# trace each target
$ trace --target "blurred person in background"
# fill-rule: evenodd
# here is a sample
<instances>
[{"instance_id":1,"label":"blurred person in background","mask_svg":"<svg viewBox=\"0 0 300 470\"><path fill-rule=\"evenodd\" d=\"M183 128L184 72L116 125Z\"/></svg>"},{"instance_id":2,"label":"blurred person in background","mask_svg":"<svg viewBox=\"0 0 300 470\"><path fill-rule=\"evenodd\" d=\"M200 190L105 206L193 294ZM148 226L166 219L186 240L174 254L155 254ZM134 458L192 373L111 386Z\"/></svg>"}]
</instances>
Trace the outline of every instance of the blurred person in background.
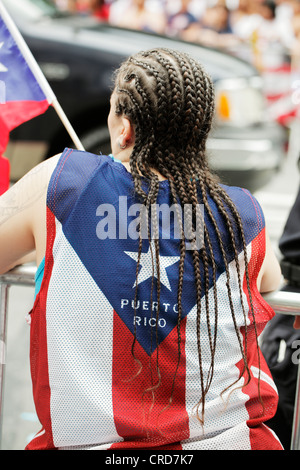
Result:
<instances>
[{"instance_id":1,"label":"blurred person in background","mask_svg":"<svg viewBox=\"0 0 300 470\"><path fill-rule=\"evenodd\" d=\"M154 4L146 0L131 0L130 3L125 4L121 2L122 11L122 15L114 19L112 15L110 15L110 21L111 23L115 22L118 26L133 29L146 31L155 33L164 34L166 30L166 17L163 6L156 3ZM115 8L118 9L118 0L115 4Z\"/></svg>"},{"instance_id":2,"label":"blurred person in background","mask_svg":"<svg viewBox=\"0 0 300 470\"><path fill-rule=\"evenodd\" d=\"M197 18L191 11L191 5L193 0L181 0L179 6L178 10L174 13L169 15L167 19L167 24L166 31L167 35L173 36L177 36L183 31L184 31L192 24L197 23Z\"/></svg>"},{"instance_id":3,"label":"blurred person in background","mask_svg":"<svg viewBox=\"0 0 300 470\"><path fill-rule=\"evenodd\" d=\"M261 6L264 0L254 0L250 1L244 0L239 0L238 8L234 10L231 15L231 26L233 31L236 36L245 41L250 41L253 33L259 26L262 20L262 14Z\"/></svg>"},{"instance_id":4,"label":"blurred person in background","mask_svg":"<svg viewBox=\"0 0 300 470\"><path fill-rule=\"evenodd\" d=\"M278 21L276 14L276 8L277 6L275 2L271 0L264 0L261 4L258 10L259 13L257 26L253 31L250 39L256 43L256 47L259 53L256 57L260 60L255 65L263 72L264 70L268 70L268 68L282 65L285 59L287 41L285 32L286 28L284 24Z\"/></svg>"},{"instance_id":5,"label":"blurred person in background","mask_svg":"<svg viewBox=\"0 0 300 470\"><path fill-rule=\"evenodd\" d=\"M130 5L131 0L113 0L113 1L110 6L109 22L114 25L117 25L120 20L121 19L123 14Z\"/></svg>"},{"instance_id":6,"label":"blurred person in background","mask_svg":"<svg viewBox=\"0 0 300 470\"><path fill-rule=\"evenodd\" d=\"M226 5L224 1L220 1L215 5L211 7L207 8L201 20L202 26L205 28L210 29L217 32L217 33L222 34L232 33L230 22L230 12Z\"/></svg>"},{"instance_id":7,"label":"blurred person in background","mask_svg":"<svg viewBox=\"0 0 300 470\"><path fill-rule=\"evenodd\" d=\"M276 42L281 44L282 47L289 48L291 44L291 8L289 2L285 2L284 6L279 0L279 3L273 0L253 0L249 2L246 0L239 0L239 5L231 14L231 26L234 34L243 41L253 45L253 42L260 42L257 46L261 52L268 45Z\"/></svg>"},{"instance_id":8,"label":"blurred person in background","mask_svg":"<svg viewBox=\"0 0 300 470\"><path fill-rule=\"evenodd\" d=\"M97 18L100 20L105 21L109 21L110 5L106 0L77 0L77 11L81 13L87 14Z\"/></svg>"},{"instance_id":9,"label":"blurred person in background","mask_svg":"<svg viewBox=\"0 0 300 470\"><path fill-rule=\"evenodd\" d=\"M220 0L214 5L207 8L198 22L191 25L182 35L183 39L203 44L214 47L231 47L237 40L233 33L231 26L230 17L231 13L224 1Z\"/></svg>"},{"instance_id":10,"label":"blurred person in background","mask_svg":"<svg viewBox=\"0 0 300 470\"><path fill-rule=\"evenodd\" d=\"M199 20L204 13L207 7L211 5L212 1L215 3L215 0L190 0L189 2L188 9L189 13ZM178 13L182 7L181 2L181 0L164 0L164 5L167 16L170 17Z\"/></svg>"},{"instance_id":11,"label":"blurred person in background","mask_svg":"<svg viewBox=\"0 0 300 470\"><path fill-rule=\"evenodd\" d=\"M234 28L236 23L237 23L245 18L249 15L249 1L247 0L238 0L236 6L231 11L231 17L230 19L231 27Z\"/></svg>"},{"instance_id":12,"label":"blurred person in background","mask_svg":"<svg viewBox=\"0 0 300 470\"><path fill-rule=\"evenodd\" d=\"M59 10L64 11L76 12L76 6L77 0L53 0L53 3L57 6Z\"/></svg>"}]
</instances>

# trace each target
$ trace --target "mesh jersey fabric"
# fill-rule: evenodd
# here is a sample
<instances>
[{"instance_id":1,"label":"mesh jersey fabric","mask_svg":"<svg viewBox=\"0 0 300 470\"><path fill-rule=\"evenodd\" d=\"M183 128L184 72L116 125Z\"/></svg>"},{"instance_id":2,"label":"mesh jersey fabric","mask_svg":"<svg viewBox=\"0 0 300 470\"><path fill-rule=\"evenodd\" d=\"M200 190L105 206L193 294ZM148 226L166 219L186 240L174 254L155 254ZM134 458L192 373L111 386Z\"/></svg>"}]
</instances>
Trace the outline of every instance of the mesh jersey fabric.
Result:
<instances>
[{"instance_id":1,"label":"mesh jersey fabric","mask_svg":"<svg viewBox=\"0 0 300 470\"><path fill-rule=\"evenodd\" d=\"M51 179L47 199L47 244L43 279L31 313L31 341L30 354L34 401L42 429L25 448L30 449L85 449L282 449L280 442L264 422L275 414L278 400L277 391L263 357L260 370L245 278L243 273L243 294L247 308L248 340L247 354L251 375L251 382L247 385L243 378L221 396L221 392L239 378L243 363L236 333L233 324L226 284L225 267L217 240L213 241L217 263L218 329L214 375L206 401L204 427L195 416L195 406L200 397L200 379L196 330L196 299L191 252L186 253L182 302L183 310L180 325L180 358L176 378L172 406L168 405L178 358L177 299L179 243L175 236L163 236L160 223L160 257L161 299L158 319L157 312L156 290L151 294L152 271L151 248L147 239L143 240L138 281L138 297L135 303L136 264L139 240L134 236L139 205L134 192L133 178L124 166L108 157L65 148ZM247 190L227 186L227 191L239 210L244 224L249 264L249 275L258 334L275 313L257 291L256 279L265 255L265 228L263 215L258 203ZM229 267L233 301L241 341L245 340L244 321L232 248L225 225L211 200L211 208L216 218L231 262ZM212 308L205 312L207 298L202 295L201 335L203 374L207 377L211 361L210 340L206 316L210 315L211 331L216 326ZM168 180L160 183L158 203L170 206L171 199ZM152 405L152 394L144 391L157 383L156 361L158 357L162 385L155 391L155 401ZM213 282L210 272L209 285L210 306L214 303ZM264 402L263 410L258 398L258 378L260 374L260 394ZM240 262L243 268L244 252L239 246ZM212 233L211 221L206 219L207 228ZM132 350L134 332L136 337L133 359ZM143 366L138 374L139 363Z\"/></svg>"}]
</instances>

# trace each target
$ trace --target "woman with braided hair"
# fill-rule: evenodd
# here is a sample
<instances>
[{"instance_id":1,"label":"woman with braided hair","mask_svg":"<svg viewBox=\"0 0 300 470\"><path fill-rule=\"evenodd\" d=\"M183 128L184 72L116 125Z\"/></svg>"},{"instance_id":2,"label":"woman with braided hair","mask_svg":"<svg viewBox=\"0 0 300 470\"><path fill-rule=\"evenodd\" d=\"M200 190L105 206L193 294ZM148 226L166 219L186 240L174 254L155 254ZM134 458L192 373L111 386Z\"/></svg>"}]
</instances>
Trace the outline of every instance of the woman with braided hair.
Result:
<instances>
[{"instance_id":1,"label":"woman with braided hair","mask_svg":"<svg viewBox=\"0 0 300 470\"><path fill-rule=\"evenodd\" d=\"M183 450L220 449L282 449L279 439L263 424L277 412L277 392L258 345L258 337L274 313L259 294L277 288L282 275L265 230L263 213L256 199L246 190L222 185L210 171L206 156L206 141L214 117L214 92L211 80L199 63L182 52L163 49L153 49L128 58L116 73L108 121L113 155L103 156L69 149L38 166L0 198L0 272L4 272L17 264L24 255L35 249L38 268L36 278L36 297L30 316L31 340L31 368L35 405L42 429L28 445L28 449L70 448Z\"/></svg>"}]
</instances>

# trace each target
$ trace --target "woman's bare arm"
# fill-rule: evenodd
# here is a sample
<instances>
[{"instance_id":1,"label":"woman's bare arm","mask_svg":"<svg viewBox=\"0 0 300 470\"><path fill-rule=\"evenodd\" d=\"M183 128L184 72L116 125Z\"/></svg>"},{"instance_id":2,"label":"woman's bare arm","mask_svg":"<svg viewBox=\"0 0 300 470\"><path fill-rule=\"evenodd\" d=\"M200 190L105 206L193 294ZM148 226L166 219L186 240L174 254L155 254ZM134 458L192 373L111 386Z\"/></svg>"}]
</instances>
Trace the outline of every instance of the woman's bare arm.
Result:
<instances>
[{"instance_id":1,"label":"woman's bare arm","mask_svg":"<svg viewBox=\"0 0 300 470\"><path fill-rule=\"evenodd\" d=\"M265 258L258 277L257 281L258 289L261 293L265 293L273 291L279 288L282 281L282 275L280 265L278 260L275 254L270 241L268 233L266 231L266 249Z\"/></svg>"},{"instance_id":2,"label":"woman's bare arm","mask_svg":"<svg viewBox=\"0 0 300 470\"><path fill-rule=\"evenodd\" d=\"M47 190L50 178L59 158L59 154L34 168L0 197L0 273L6 272L18 264L27 256L31 256L30 253L36 251L36 256L37 262L41 260L45 250L46 236L46 202Z\"/></svg>"}]
</instances>

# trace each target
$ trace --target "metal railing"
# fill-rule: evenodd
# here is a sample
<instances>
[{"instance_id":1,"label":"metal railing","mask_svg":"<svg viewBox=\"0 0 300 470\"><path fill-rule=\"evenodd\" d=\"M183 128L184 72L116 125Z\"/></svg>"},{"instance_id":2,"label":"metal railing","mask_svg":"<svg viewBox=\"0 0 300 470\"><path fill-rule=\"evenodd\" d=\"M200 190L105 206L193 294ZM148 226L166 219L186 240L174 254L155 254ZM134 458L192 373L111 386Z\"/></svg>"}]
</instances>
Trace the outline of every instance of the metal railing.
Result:
<instances>
[{"instance_id":1,"label":"metal railing","mask_svg":"<svg viewBox=\"0 0 300 470\"><path fill-rule=\"evenodd\" d=\"M2 349L2 354L6 343L6 334L8 307L9 290L10 286L16 285L21 286L34 286L35 280L36 267L30 264L18 267L7 273L0 276L0 346ZM300 293L295 293L280 291L264 295L265 300L269 303L277 314L300 315ZM300 450L300 364L298 364L298 371L296 391L291 444L291 450ZM2 415L4 378L4 361L0 361L0 420ZM1 443L2 420L0 421L0 443ZM0 350L0 359L3 357Z\"/></svg>"}]
</instances>

